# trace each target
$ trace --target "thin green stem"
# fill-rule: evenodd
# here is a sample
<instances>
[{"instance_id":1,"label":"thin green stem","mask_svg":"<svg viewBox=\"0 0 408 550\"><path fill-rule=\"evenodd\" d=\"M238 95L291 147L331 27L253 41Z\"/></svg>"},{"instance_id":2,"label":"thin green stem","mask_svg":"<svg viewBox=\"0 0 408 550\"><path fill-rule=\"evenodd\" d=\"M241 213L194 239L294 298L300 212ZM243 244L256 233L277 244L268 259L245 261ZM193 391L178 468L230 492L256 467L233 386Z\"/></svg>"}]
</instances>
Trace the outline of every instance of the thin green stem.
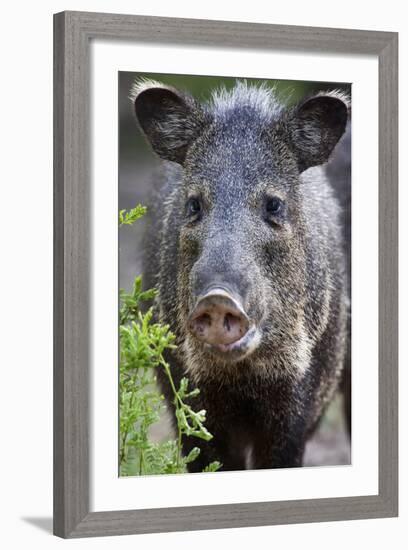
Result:
<instances>
[{"instance_id":1,"label":"thin green stem","mask_svg":"<svg viewBox=\"0 0 408 550\"><path fill-rule=\"evenodd\" d=\"M126 442L129 432L130 428L130 424L128 423L124 432L122 440L122 449L120 457L120 465L122 465L122 463L126 461ZM133 406L136 392L135 388L136 384L135 384L137 376L136 374L132 377L133 379L132 390L131 397L129 403L129 409L131 410Z\"/></svg>"},{"instance_id":2,"label":"thin green stem","mask_svg":"<svg viewBox=\"0 0 408 550\"><path fill-rule=\"evenodd\" d=\"M176 389L173 378L171 374L170 368L168 364L164 359L162 355L160 355L160 362L164 368L172 390L174 395L174 402L177 412L180 410L180 405L183 406L184 404L179 395ZM177 454L176 463L177 471L179 468L182 449L182 432L181 427L179 421L177 424L178 428L177 449Z\"/></svg>"}]
</instances>

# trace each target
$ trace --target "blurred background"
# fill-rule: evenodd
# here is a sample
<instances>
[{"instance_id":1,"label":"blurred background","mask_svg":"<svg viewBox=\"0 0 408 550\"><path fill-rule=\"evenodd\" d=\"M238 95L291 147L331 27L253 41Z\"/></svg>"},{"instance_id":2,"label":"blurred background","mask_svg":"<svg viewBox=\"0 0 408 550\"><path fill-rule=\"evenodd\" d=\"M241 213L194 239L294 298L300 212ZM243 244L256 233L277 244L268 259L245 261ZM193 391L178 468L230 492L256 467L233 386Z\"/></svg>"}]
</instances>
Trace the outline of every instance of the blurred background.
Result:
<instances>
[{"instance_id":1,"label":"blurred background","mask_svg":"<svg viewBox=\"0 0 408 550\"><path fill-rule=\"evenodd\" d=\"M149 193L150 184L161 162L152 151L139 129L131 102L128 97L133 81L139 78L153 79L187 91L201 101L209 100L213 89L222 86L228 89L232 88L236 82L234 78L203 76L176 75L148 73L119 72L118 82L119 90L119 187L119 209L130 209L139 203L144 204ZM346 431L343 412L342 397L340 393L332 403L323 418L319 428L307 445L304 466L351 464L351 456L349 440ZM133 226L122 227L119 232L119 277L120 287L128 291L132 286L134 278L141 273L143 218ZM248 83L266 83L274 89L283 102L289 105L296 103L305 96L320 91L338 89L351 95L351 86L345 83L266 80L247 79ZM328 170L335 187L341 188L340 200L345 212L349 211L351 194L350 183L350 132L347 133L347 145L340 150L341 162L329 163ZM171 436L169 419L164 416L160 422L153 427L151 438L156 441L165 440ZM348 235L350 235L350 220L347 219Z\"/></svg>"}]
</instances>

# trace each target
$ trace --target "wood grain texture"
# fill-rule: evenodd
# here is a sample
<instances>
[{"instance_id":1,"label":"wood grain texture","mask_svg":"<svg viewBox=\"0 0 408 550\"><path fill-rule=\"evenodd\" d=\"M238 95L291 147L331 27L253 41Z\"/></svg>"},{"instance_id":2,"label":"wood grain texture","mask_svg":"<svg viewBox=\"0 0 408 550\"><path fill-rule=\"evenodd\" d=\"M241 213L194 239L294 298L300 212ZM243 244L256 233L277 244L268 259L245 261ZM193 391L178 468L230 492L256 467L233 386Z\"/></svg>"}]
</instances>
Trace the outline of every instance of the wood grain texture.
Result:
<instances>
[{"instance_id":1,"label":"wood grain texture","mask_svg":"<svg viewBox=\"0 0 408 550\"><path fill-rule=\"evenodd\" d=\"M68 24L67 17L55 17L55 87L54 184L55 202L54 218L55 224L54 243L55 265L54 297L55 319L54 394L54 529L56 534L67 536L89 511L89 462L88 458L89 390L89 220L90 209L89 196L89 177L88 52L88 40L78 25Z\"/></svg>"},{"instance_id":2,"label":"wood grain texture","mask_svg":"<svg viewBox=\"0 0 408 550\"><path fill-rule=\"evenodd\" d=\"M78 12L65 12L54 15L54 363L54 533L62 537L77 537L297 523L396 516L398 507L397 336L397 202L397 108L397 33L271 25L217 21L210 21ZM89 144L90 132L89 109L89 42L91 38L134 40L153 43L201 45L222 48L297 50L347 54L371 54L379 57L379 494L372 496L138 510L95 512L89 511L89 351L90 217Z\"/></svg>"},{"instance_id":3,"label":"wood grain texture","mask_svg":"<svg viewBox=\"0 0 408 550\"><path fill-rule=\"evenodd\" d=\"M395 34L379 55L379 299L379 454L379 492L398 515L398 36Z\"/></svg>"}]
</instances>

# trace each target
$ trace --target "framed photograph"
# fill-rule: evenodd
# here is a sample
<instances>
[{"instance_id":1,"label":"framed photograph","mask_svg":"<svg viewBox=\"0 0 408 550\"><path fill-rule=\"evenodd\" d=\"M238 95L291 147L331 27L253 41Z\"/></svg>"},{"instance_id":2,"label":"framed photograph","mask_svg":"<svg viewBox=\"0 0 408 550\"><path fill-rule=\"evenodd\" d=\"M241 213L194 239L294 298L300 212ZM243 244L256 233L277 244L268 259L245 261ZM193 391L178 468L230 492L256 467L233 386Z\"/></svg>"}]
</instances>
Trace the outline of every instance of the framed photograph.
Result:
<instances>
[{"instance_id":1,"label":"framed photograph","mask_svg":"<svg viewBox=\"0 0 408 550\"><path fill-rule=\"evenodd\" d=\"M387 517L398 514L397 367L397 33L284 26L63 11L54 16L54 336L54 533L65 538Z\"/></svg>"}]
</instances>

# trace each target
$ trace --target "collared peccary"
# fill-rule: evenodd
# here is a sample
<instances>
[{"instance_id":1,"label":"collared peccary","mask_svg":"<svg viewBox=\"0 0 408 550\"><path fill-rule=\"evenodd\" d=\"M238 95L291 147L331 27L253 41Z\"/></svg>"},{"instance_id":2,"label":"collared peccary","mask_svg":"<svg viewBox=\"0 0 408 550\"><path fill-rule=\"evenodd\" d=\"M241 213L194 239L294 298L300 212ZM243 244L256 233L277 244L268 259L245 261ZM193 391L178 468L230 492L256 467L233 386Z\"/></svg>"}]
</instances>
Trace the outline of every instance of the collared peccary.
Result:
<instances>
[{"instance_id":1,"label":"collared peccary","mask_svg":"<svg viewBox=\"0 0 408 550\"><path fill-rule=\"evenodd\" d=\"M301 466L306 443L338 387L348 352L348 281L339 206L323 167L346 129L349 113L349 100L340 92L321 93L307 98L294 107L286 108L267 87L238 82L231 91L215 91L208 103L200 103L187 93L150 80L135 83L131 95L139 125L156 153L164 160L163 174L156 179L148 210L149 214L143 269L145 286L158 288L156 307L160 321L169 324L177 339L177 350L168 355L177 385L184 374L201 389L193 407L207 410L206 425L214 437L207 443L191 437L184 439L185 453L198 444L202 450L190 471L199 471L213 460L219 460L225 470ZM160 382L171 407L172 395L163 376Z\"/></svg>"}]
</instances>

